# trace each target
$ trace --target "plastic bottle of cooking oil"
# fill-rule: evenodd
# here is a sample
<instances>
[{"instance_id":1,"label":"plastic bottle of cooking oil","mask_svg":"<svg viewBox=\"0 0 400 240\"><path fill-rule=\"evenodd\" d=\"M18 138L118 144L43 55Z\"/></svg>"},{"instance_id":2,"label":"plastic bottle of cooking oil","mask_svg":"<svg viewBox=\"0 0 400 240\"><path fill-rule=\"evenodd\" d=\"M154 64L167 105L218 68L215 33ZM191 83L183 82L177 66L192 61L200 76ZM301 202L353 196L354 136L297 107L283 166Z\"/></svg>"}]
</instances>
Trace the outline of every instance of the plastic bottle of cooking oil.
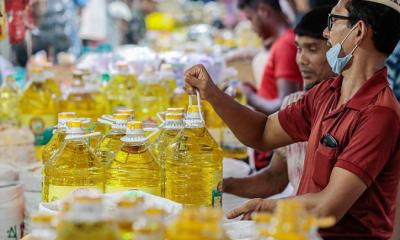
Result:
<instances>
[{"instance_id":1,"label":"plastic bottle of cooking oil","mask_svg":"<svg viewBox=\"0 0 400 240\"><path fill-rule=\"evenodd\" d=\"M134 229L133 227L140 217L143 211L143 202L144 200L141 196L136 198L125 198L121 199L117 202L117 206L115 218L115 221L118 227L119 232L122 240L132 240L134 236Z\"/></svg>"},{"instance_id":2,"label":"plastic bottle of cooking oil","mask_svg":"<svg viewBox=\"0 0 400 240\"><path fill-rule=\"evenodd\" d=\"M47 202L62 199L77 188L82 188L97 189L102 191L104 178L103 167L100 161L88 145L87 136L85 136L82 127L82 122L79 120L72 120L67 123L66 137L59 151L51 157L45 166L44 171L44 177L42 195L42 201Z\"/></svg>"},{"instance_id":3,"label":"plastic bottle of cooking oil","mask_svg":"<svg viewBox=\"0 0 400 240\"><path fill-rule=\"evenodd\" d=\"M99 158L102 163L106 166L108 166L114 158L116 153L120 150L123 144L121 139L126 133L127 123L130 119L132 115L126 114L113 114L113 123L110 132L104 135L101 140L96 150L96 154Z\"/></svg>"},{"instance_id":4,"label":"plastic bottle of cooking oil","mask_svg":"<svg viewBox=\"0 0 400 240\"><path fill-rule=\"evenodd\" d=\"M176 108L184 108L186 109L189 104L188 105L188 100L189 96L183 88L183 86L179 86L179 84L175 89L173 93L173 95L170 101L170 106Z\"/></svg>"},{"instance_id":5,"label":"plastic bottle of cooking oil","mask_svg":"<svg viewBox=\"0 0 400 240\"><path fill-rule=\"evenodd\" d=\"M222 131L222 136L221 147L223 151L225 157L237 159L245 159L248 155L247 147L240 142L235 136L231 130L224 124ZM246 96L242 93L238 87L238 80L231 80L229 85L225 92L226 94L230 96L243 105L247 104Z\"/></svg>"},{"instance_id":6,"label":"plastic bottle of cooking oil","mask_svg":"<svg viewBox=\"0 0 400 240\"><path fill-rule=\"evenodd\" d=\"M46 164L51 157L58 151L65 139L67 126L67 122L72 119L76 117L76 114L73 112L62 112L58 114L58 123L53 133L53 136L49 142L44 146L42 154L43 163Z\"/></svg>"},{"instance_id":7,"label":"plastic bottle of cooking oil","mask_svg":"<svg viewBox=\"0 0 400 240\"><path fill-rule=\"evenodd\" d=\"M212 136L218 144L219 145L221 145L222 139L222 132L224 127L224 123L223 121L217 114L209 102L205 101L201 101L204 110L204 114L205 124L208 130Z\"/></svg>"},{"instance_id":8,"label":"plastic bottle of cooking oil","mask_svg":"<svg viewBox=\"0 0 400 240\"><path fill-rule=\"evenodd\" d=\"M163 111L169 107L168 95L167 94L166 89L164 89L160 83L159 77L155 73L151 68L147 68L141 76L140 76L136 94L136 98L135 102L136 106L135 108L137 112L137 119L142 121L148 126L152 125L156 126L158 122L157 119L157 113Z\"/></svg>"},{"instance_id":9,"label":"plastic bottle of cooking oil","mask_svg":"<svg viewBox=\"0 0 400 240\"><path fill-rule=\"evenodd\" d=\"M210 240L223 240L228 239L223 229L222 224L223 214L221 210L210 208L203 207L199 208L184 208L176 221L168 227L167 232L167 239L181 240L185 240L189 239L194 240L201 240L205 239Z\"/></svg>"},{"instance_id":10,"label":"plastic bottle of cooking oil","mask_svg":"<svg viewBox=\"0 0 400 240\"><path fill-rule=\"evenodd\" d=\"M50 214L45 214L41 213L43 214L36 214L32 215L31 220L32 229L31 232L31 240L55 240L57 235L56 232L54 221L54 216Z\"/></svg>"},{"instance_id":11,"label":"plastic bottle of cooking oil","mask_svg":"<svg viewBox=\"0 0 400 240\"><path fill-rule=\"evenodd\" d=\"M142 122L136 121L128 122L126 136L122 138L123 145L116 155L110 166L107 170L105 188L106 193L116 192L137 189L155 195L161 195L161 171L159 165L151 153L148 146L147 140L144 134Z\"/></svg>"},{"instance_id":12,"label":"plastic bottle of cooking oil","mask_svg":"<svg viewBox=\"0 0 400 240\"><path fill-rule=\"evenodd\" d=\"M106 96L110 103L110 107L112 111L122 107L127 108L133 108L134 99L133 101L134 92L137 86L137 79L135 75L131 72L127 63L125 62L117 62L117 72L109 83L106 89Z\"/></svg>"},{"instance_id":13,"label":"plastic bottle of cooking oil","mask_svg":"<svg viewBox=\"0 0 400 240\"><path fill-rule=\"evenodd\" d=\"M110 113L110 108L109 103L103 90L98 82L98 80L96 74L94 74L92 70L88 69L81 69L82 77L84 84L85 82L85 87L88 93L89 91L95 100L96 104L96 111L99 116L103 114ZM95 129L98 130L103 130L101 129Z\"/></svg>"},{"instance_id":14,"label":"plastic bottle of cooking oil","mask_svg":"<svg viewBox=\"0 0 400 240\"><path fill-rule=\"evenodd\" d=\"M256 223L256 227L258 235L258 239L263 239L284 240L288 239L303 240L320 240L316 230L319 227L324 228L333 226L335 222L334 218L330 217L322 218L317 218L307 212L304 206L300 202L293 200L282 200L278 202L276 210L274 214L259 213L254 215L253 218Z\"/></svg>"},{"instance_id":15,"label":"plastic bottle of cooking oil","mask_svg":"<svg viewBox=\"0 0 400 240\"><path fill-rule=\"evenodd\" d=\"M202 119L199 106L195 105L189 106L185 121L185 129L179 133L174 143L168 149L166 154L165 177L165 197L177 202L187 205L220 207L222 200L221 193L218 189L218 186L222 180L222 153L218 145L207 130Z\"/></svg>"},{"instance_id":16,"label":"plastic bottle of cooking oil","mask_svg":"<svg viewBox=\"0 0 400 240\"><path fill-rule=\"evenodd\" d=\"M20 116L22 125L30 128L35 136L35 146L38 159L41 160L43 146L46 145L52 136L52 128L56 123L56 119L58 111L58 102L51 90L47 86L44 80L42 68L36 68L31 70L31 79L19 102L21 115Z\"/></svg>"},{"instance_id":17,"label":"plastic bottle of cooking oil","mask_svg":"<svg viewBox=\"0 0 400 240\"><path fill-rule=\"evenodd\" d=\"M149 208L144 211L143 216L139 220L135 222L134 227L134 240L158 240L165 239L166 225L166 213L163 209L155 208Z\"/></svg>"},{"instance_id":18,"label":"plastic bottle of cooking oil","mask_svg":"<svg viewBox=\"0 0 400 240\"><path fill-rule=\"evenodd\" d=\"M43 64L43 73L45 81L45 82L48 87L58 99L59 98L61 97L61 91L58 85L55 80L55 75L52 69L53 68L53 64L49 62L47 62Z\"/></svg>"},{"instance_id":19,"label":"plastic bottle of cooking oil","mask_svg":"<svg viewBox=\"0 0 400 240\"><path fill-rule=\"evenodd\" d=\"M70 211L63 216L57 227L57 240L87 240L91 239L100 240L120 240L116 225L104 215L104 208L100 194L82 195L74 196Z\"/></svg>"},{"instance_id":20,"label":"plastic bottle of cooking oil","mask_svg":"<svg viewBox=\"0 0 400 240\"><path fill-rule=\"evenodd\" d=\"M94 96L90 93L86 87L84 82L82 73L79 71L75 71L73 74L73 81L71 87L68 91L66 99L63 99L61 103L61 110L66 111L75 112L78 117L88 117L94 119L96 119L105 113L97 113L96 108L96 100Z\"/></svg>"},{"instance_id":21,"label":"plastic bottle of cooking oil","mask_svg":"<svg viewBox=\"0 0 400 240\"><path fill-rule=\"evenodd\" d=\"M18 90L15 86L15 78L10 75L5 80L0 90L0 124L6 124L15 126L19 126L19 94Z\"/></svg>"},{"instance_id":22,"label":"plastic bottle of cooking oil","mask_svg":"<svg viewBox=\"0 0 400 240\"><path fill-rule=\"evenodd\" d=\"M172 144L177 136L184 127L183 117L183 113L172 113L168 112L166 115L165 121L162 125L159 137L157 139L153 144L153 152L161 168L162 184L162 196L165 196L165 167L166 151L168 146Z\"/></svg>"},{"instance_id":23,"label":"plastic bottle of cooking oil","mask_svg":"<svg viewBox=\"0 0 400 240\"><path fill-rule=\"evenodd\" d=\"M173 70L172 65L168 64L162 64L160 70L159 74L161 81L162 86L166 89L167 94L169 98L169 100L172 99L174 92L177 86L177 83L174 71Z\"/></svg>"}]
</instances>

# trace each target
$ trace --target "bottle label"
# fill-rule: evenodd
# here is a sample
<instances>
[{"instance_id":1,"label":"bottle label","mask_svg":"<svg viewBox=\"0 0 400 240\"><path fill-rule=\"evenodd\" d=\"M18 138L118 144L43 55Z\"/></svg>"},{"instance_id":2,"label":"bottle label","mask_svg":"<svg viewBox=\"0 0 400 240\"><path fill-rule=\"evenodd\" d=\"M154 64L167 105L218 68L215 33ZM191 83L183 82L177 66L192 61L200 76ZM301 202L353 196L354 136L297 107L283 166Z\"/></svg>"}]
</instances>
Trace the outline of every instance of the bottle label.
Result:
<instances>
[{"instance_id":1,"label":"bottle label","mask_svg":"<svg viewBox=\"0 0 400 240\"><path fill-rule=\"evenodd\" d=\"M49 142L52 137L53 133L53 126L56 125L56 120L55 115L51 114L52 115L38 115L22 114L21 117L21 121L22 125L28 127L33 133L35 137L35 146L41 146L45 145Z\"/></svg>"},{"instance_id":2,"label":"bottle label","mask_svg":"<svg viewBox=\"0 0 400 240\"><path fill-rule=\"evenodd\" d=\"M58 200L64 199L65 197L76 190L80 188L87 189L96 189L101 191L102 193L102 189L97 187L98 186L61 186L49 184L48 197L48 201L51 202Z\"/></svg>"},{"instance_id":3,"label":"bottle label","mask_svg":"<svg viewBox=\"0 0 400 240\"><path fill-rule=\"evenodd\" d=\"M220 191L216 188L212 190L212 207L215 208L221 208L222 206L222 192Z\"/></svg>"},{"instance_id":4,"label":"bottle label","mask_svg":"<svg viewBox=\"0 0 400 240\"><path fill-rule=\"evenodd\" d=\"M227 128L224 128L222 136L222 147L227 149L238 150L247 149L246 146L241 143L236 137L230 129L226 127Z\"/></svg>"}]
</instances>

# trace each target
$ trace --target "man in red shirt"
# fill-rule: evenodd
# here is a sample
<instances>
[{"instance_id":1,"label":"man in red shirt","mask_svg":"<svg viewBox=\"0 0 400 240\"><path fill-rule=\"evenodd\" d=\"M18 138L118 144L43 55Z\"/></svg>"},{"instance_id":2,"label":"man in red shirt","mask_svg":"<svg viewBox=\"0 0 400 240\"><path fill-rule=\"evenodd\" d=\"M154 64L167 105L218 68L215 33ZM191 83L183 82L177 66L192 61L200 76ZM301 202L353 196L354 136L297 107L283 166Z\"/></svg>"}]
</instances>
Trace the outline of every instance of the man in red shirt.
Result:
<instances>
[{"instance_id":1,"label":"man in red shirt","mask_svg":"<svg viewBox=\"0 0 400 240\"><path fill-rule=\"evenodd\" d=\"M400 106L388 84L385 60L393 51L400 37L400 2L393 0L340 0L330 14L327 28L325 34L331 47L327 54L327 59L332 69L339 77L324 81L309 91L302 99L276 114L268 116L253 111L236 103L219 91L210 79L208 74L202 66L196 66L186 72L186 89L191 92L198 88L203 98L207 99L240 140L247 145L262 150L268 150L301 141L308 141L304 170L297 196L292 198L301 202L317 215L324 216L334 216L338 222L334 227L320 231L323 239L387 239L392 235L396 195L400 176ZM276 200L254 199L227 214L228 219L242 215L247 220L254 211L273 211L276 205Z\"/></svg>"},{"instance_id":2,"label":"man in red shirt","mask_svg":"<svg viewBox=\"0 0 400 240\"><path fill-rule=\"evenodd\" d=\"M264 69L263 77L257 93L254 92L251 87L242 86L242 90L246 93L249 105L262 112L268 115L278 111L284 98L291 93L302 90L303 81L298 67L296 63L296 57L295 34L281 8L279 0L238 0L238 6L245 14L247 18L251 21L253 29L261 38L264 42L265 46L270 49L268 56L268 60Z\"/></svg>"}]
</instances>

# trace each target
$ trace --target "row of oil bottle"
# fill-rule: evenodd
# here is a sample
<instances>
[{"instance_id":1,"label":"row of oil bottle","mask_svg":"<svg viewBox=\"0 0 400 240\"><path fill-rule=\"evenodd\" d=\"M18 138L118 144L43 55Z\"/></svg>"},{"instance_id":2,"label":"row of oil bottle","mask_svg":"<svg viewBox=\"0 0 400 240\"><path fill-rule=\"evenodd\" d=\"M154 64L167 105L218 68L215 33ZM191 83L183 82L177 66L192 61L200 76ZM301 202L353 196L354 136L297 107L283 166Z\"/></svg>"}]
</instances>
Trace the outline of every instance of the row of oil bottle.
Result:
<instances>
[{"instance_id":1,"label":"row of oil bottle","mask_svg":"<svg viewBox=\"0 0 400 240\"><path fill-rule=\"evenodd\" d=\"M182 84L178 84L172 67L168 64L163 64L158 72L148 68L138 77L131 71L127 63L123 62L116 63L117 72L111 78L109 74L97 75L90 71L83 69L74 72L72 80L61 84L55 80L52 65L47 63L32 68L29 72L29 81L22 94L16 89L12 77L8 77L0 89L0 123L7 122L16 125L20 122L24 126L30 128L35 135L35 143L39 160L42 156L41 149L49 141L52 135L52 127L56 124L57 112L75 112L78 117L85 117L96 119L105 114L109 114L121 108L136 109L136 119L142 121L146 124L155 126L160 124L157 113L163 111L169 107L186 108L188 104L188 96L182 88ZM203 106L206 126L214 138L223 150L224 156L243 160L247 155L247 149L234 136L208 103L204 101ZM237 81L231 81L229 86L225 91L234 97L243 104L246 104L245 96L238 90ZM96 130L104 131L99 125Z\"/></svg>"},{"instance_id":2,"label":"row of oil bottle","mask_svg":"<svg viewBox=\"0 0 400 240\"><path fill-rule=\"evenodd\" d=\"M134 189L161 196L186 205L219 207L223 199L219 189L222 179L222 152L217 144L205 127L200 104L196 105L189 105L185 115L183 108L169 108L161 125L158 137L152 143L150 139L154 133L146 136L142 121L133 121L134 116L133 110L120 110L111 117L105 116L98 121L111 124L111 129L108 133L99 136L100 133L90 133L82 127L88 119L76 118L75 113L69 112L59 113L59 121L52 139L43 149L44 170L43 175L43 201L46 202L64 198L71 192L78 188L95 188L107 193L119 192Z\"/></svg>"},{"instance_id":3,"label":"row of oil bottle","mask_svg":"<svg viewBox=\"0 0 400 240\"><path fill-rule=\"evenodd\" d=\"M101 195L91 192L82 193L76 192L70 200L64 202L61 210L58 215L40 214L34 215L31 220L32 230L30 240L71 240L85 240L89 239L104 240L226 240L230 239L226 233L230 231L223 221L223 215L221 209L205 207L184 207L177 217L168 216L166 211L156 207L145 208L144 198L139 196L132 196L128 195L118 200L112 210L106 210ZM305 211L305 207L298 202L291 200L282 200L277 203L275 214L262 213L252 214L255 221L255 229L245 239L270 240L321 240L317 232L318 227L331 227L335 222L333 218L317 218ZM241 232L241 236L246 235Z\"/></svg>"}]
</instances>

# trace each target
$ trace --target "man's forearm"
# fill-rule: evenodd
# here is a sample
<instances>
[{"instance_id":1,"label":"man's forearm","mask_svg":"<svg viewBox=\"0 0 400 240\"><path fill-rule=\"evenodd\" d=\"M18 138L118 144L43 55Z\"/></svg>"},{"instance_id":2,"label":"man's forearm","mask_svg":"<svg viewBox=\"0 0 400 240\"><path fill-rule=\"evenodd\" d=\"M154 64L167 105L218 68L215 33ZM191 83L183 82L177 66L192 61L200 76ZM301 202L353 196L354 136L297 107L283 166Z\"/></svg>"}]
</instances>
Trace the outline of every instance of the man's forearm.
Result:
<instances>
[{"instance_id":1,"label":"man's forearm","mask_svg":"<svg viewBox=\"0 0 400 240\"><path fill-rule=\"evenodd\" d=\"M217 113L224 121L227 125L233 132L238 139L244 144L250 147L257 149L261 149L266 146L263 146L263 135L267 120L267 116L261 113L253 111L247 107L240 104L230 97L221 91L216 91L208 100L211 104Z\"/></svg>"},{"instance_id":2,"label":"man's forearm","mask_svg":"<svg viewBox=\"0 0 400 240\"><path fill-rule=\"evenodd\" d=\"M270 173L269 168L267 168L257 174L249 177L241 178L230 178L224 179L223 186L224 192L236 195L237 196L247 198L266 198L279 193L283 191L287 185L289 181L288 180L287 175L283 174L279 175L274 175Z\"/></svg>"},{"instance_id":3,"label":"man's forearm","mask_svg":"<svg viewBox=\"0 0 400 240\"><path fill-rule=\"evenodd\" d=\"M282 104L282 100L280 99L272 100L268 100L264 99L256 94L251 94L248 99L249 105L256 109L257 110L267 115L269 115L278 111L280 108Z\"/></svg>"}]
</instances>

